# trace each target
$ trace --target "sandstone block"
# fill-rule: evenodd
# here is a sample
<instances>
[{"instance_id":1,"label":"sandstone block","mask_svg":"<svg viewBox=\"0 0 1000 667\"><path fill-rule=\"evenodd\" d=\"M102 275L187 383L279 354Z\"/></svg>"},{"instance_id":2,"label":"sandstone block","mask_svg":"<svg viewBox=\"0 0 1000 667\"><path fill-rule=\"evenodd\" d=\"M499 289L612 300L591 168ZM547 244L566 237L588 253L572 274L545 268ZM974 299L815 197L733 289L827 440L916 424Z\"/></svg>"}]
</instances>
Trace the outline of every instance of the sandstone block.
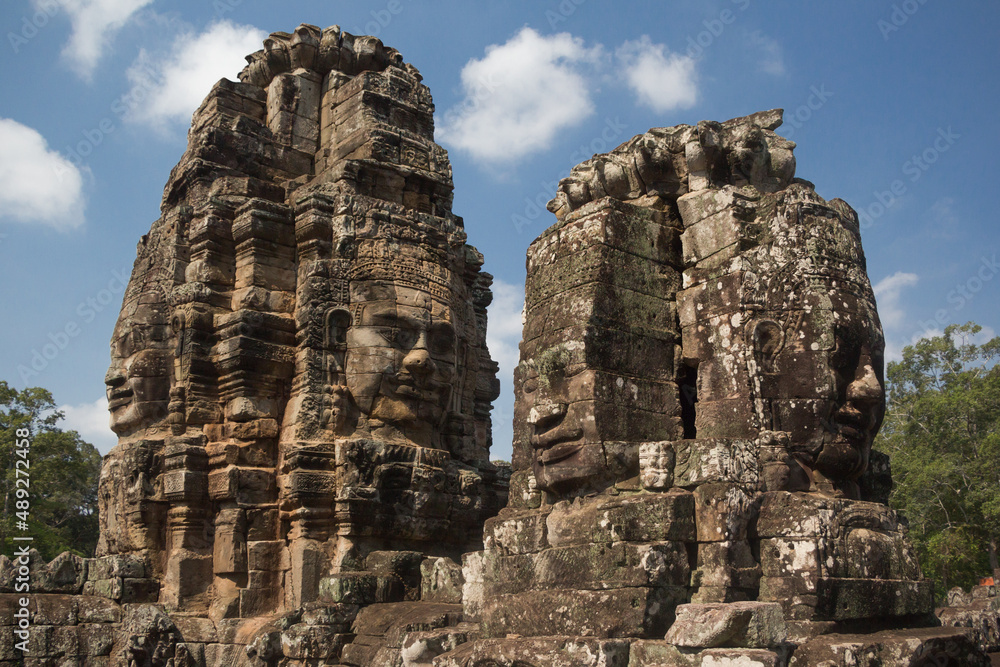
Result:
<instances>
[{"instance_id":1,"label":"sandstone block","mask_svg":"<svg viewBox=\"0 0 1000 667\"><path fill-rule=\"evenodd\" d=\"M758 197L748 190L731 186L725 186L720 189L693 191L678 197L677 204L680 215L685 227L689 227L702 220L728 209L734 209L741 212L738 217L743 218L746 214L741 211L749 211Z\"/></svg>"},{"instance_id":2,"label":"sandstone block","mask_svg":"<svg viewBox=\"0 0 1000 667\"><path fill-rule=\"evenodd\" d=\"M322 578L319 583L319 599L324 602L367 605L379 602L390 602L401 600L403 596L403 585L401 580L393 575L378 575L367 572L343 572Z\"/></svg>"},{"instance_id":3,"label":"sandstone block","mask_svg":"<svg viewBox=\"0 0 1000 667\"><path fill-rule=\"evenodd\" d=\"M661 640L638 640L631 645L629 667L697 667L710 666L745 667L783 667L787 664L784 650L751 649L739 648L714 648L701 650L682 648Z\"/></svg>"},{"instance_id":4,"label":"sandstone block","mask_svg":"<svg viewBox=\"0 0 1000 667\"><path fill-rule=\"evenodd\" d=\"M693 541L695 536L693 496L689 493L673 491L667 493L645 494L635 496L599 497L576 504L562 502L553 507L546 520L546 533L551 546L568 546L594 543L633 542Z\"/></svg>"},{"instance_id":5,"label":"sandstone block","mask_svg":"<svg viewBox=\"0 0 1000 667\"><path fill-rule=\"evenodd\" d=\"M789 663L789 667L802 667L816 665L846 666L858 663L859 656L869 664L897 665L901 667L914 667L931 664L954 665L967 665L971 667L987 667L991 660L973 644L963 631L949 628L924 628L878 632L868 635L823 635L810 640L796 648Z\"/></svg>"},{"instance_id":6,"label":"sandstone block","mask_svg":"<svg viewBox=\"0 0 1000 667\"><path fill-rule=\"evenodd\" d=\"M421 577L421 592L420 599L430 602L436 602L452 604L463 604L462 594L465 583L463 575L463 568L449 558L428 558L423 560L420 567Z\"/></svg>"},{"instance_id":7,"label":"sandstone block","mask_svg":"<svg viewBox=\"0 0 1000 667\"><path fill-rule=\"evenodd\" d=\"M679 646L697 648L731 647L752 648L770 648L779 646L785 641L786 633L785 624L780 605L774 603L735 602L724 604L687 604L677 606L676 619L664 638L666 642Z\"/></svg>"},{"instance_id":8,"label":"sandstone block","mask_svg":"<svg viewBox=\"0 0 1000 667\"><path fill-rule=\"evenodd\" d=\"M674 619L674 608L688 599L687 589L683 587L661 588L622 588L606 590L548 590L487 597L484 604L482 626L485 637L503 637L510 634L533 636L561 635L599 637L636 637L651 636L664 633Z\"/></svg>"},{"instance_id":9,"label":"sandstone block","mask_svg":"<svg viewBox=\"0 0 1000 667\"><path fill-rule=\"evenodd\" d=\"M630 641L618 639L597 639L582 637L556 637L536 638L528 637L521 639L484 639L465 644L434 659L434 667L469 667L488 664L511 665L523 664L538 667L628 667Z\"/></svg>"}]
</instances>

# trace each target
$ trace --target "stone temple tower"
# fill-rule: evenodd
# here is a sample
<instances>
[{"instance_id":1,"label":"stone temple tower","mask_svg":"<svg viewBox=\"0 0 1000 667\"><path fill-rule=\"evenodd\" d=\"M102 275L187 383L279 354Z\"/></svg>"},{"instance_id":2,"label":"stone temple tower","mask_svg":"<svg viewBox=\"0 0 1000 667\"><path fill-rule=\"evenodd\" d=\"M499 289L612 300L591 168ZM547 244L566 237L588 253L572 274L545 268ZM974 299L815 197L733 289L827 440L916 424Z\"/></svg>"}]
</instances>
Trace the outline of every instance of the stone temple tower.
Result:
<instances>
[{"instance_id":1,"label":"stone temple tower","mask_svg":"<svg viewBox=\"0 0 1000 667\"><path fill-rule=\"evenodd\" d=\"M433 104L417 70L375 38L304 25L268 37L235 83L222 79L194 115L187 151L167 181L159 219L142 239L112 341L107 386L112 426L120 441L104 460L99 487L101 535L95 559L63 554L46 565L35 552L0 561L0 608L18 611L0 617L6 638L31 627L23 657L0 641L0 664L156 667L552 667L985 665L1000 645L995 590L980 590L968 606L934 613L931 583L922 577L901 517L888 507L888 461L870 450L885 409L882 334L854 210L840 199L826 200L795 174L794 144L778 135L782 111L650 130L573 168L548 205L556 221L528 247L524 328L515 380L513 464L491 464L491 402L498 396L497 367L485 345L491 279L451 208L453 183L447 153L433 142ZM13 589L18 577L30 579L30 599Z\"/></svg>"},{"instance_id":2,"label":"stone temple tower","mask_svg":"<svg viewBox=\"0 0 1000 667\"><path fill-rule=\"evenodd\" d=\"M458 558L481 540L480 525L505 502L505 478L489 462L491 401L498 395L497 368L485 346L486 311L492 296L480 253L467 244L462 219L452 214L452 173L446 152L433 141L433 101L417 70L377 39L303 25L291 33L273 33L251 57L238 82L219 81L194 116L187 150L165 187L161 216L142 239L112 343L112 363L106 379L112 423L120 441L105 461L101 481L101 555L136 555L161 586L147 585L146 598L168 609L220 620L258 617L326 598L384 602L414 595L412 571L426 555Z\"/></svg>"}]
</instances>

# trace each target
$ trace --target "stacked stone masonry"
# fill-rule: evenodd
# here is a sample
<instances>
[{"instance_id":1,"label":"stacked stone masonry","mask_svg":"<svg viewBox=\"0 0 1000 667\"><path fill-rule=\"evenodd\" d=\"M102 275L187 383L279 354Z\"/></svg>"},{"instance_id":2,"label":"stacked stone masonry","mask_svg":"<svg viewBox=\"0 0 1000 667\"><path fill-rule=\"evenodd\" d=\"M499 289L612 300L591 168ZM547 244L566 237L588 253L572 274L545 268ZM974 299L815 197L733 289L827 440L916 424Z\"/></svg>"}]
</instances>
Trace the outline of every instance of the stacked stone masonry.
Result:
<instances>
[{"instance_id":1,"label":"stacked stone masonry","mask_svg":"<svg viewBox=\"0 0 1000 667\"><path fill-rule=\"evenodd\" d=\"M433 141L433 102L416 69L376 38L304 25L269 37L235 82L220 80L194 116L187 151L166 184L159 218L142 238L114 336L107 382L111 421L120 443L105 457L100 484L101 537L96 558L30 559L32 643L25 656L4 645L0 665L255 666L504 667L714 665L985 665L998 644L996 591L955 592L937 613L899 516L886 506L891 480L887 459L870 449L884 412L882 337L854 210L840 199L826 201L795 174L794 143L779 137L780 109L726 121L654 129L574 168L548 206L557 219L528 249L524 329L516 380L512 465L490 463L491 405L500 387L485 342L491 279L451 207L453 186L447 153ZM0 603L13 620L19 563L0 559Z\"/></svg>"}]
</instances>

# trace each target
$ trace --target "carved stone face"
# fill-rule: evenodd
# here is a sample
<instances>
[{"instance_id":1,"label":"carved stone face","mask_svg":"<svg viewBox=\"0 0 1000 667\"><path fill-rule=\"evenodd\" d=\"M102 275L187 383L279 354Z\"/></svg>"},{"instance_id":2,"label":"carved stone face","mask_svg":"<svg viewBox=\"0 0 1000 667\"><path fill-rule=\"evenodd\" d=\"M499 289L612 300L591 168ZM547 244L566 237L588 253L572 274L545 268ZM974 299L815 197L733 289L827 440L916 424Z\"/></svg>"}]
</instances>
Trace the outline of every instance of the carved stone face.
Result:
<instances>
[{"instance_id":1,"label":"carved stone face","mask_svg":"<svg viewBox=\"0 0 1000 667\"><path fill-rule=\"evenodd\" d=\"M600 446L595 409L595 371L585 363L582 343L562 342L545 349L530 362L521 365L522 381L522 399L530 406L527 413L532 451L532 468L539 488L558 493L586 484L590 480L603 477L607 467Z\"/></svg>"},{"instance_id":2,"label":"carved stone face","mask_svg":"<svg viewBox=\"0 0 1000 667\"><path fill-rule=\"evenodd\" d=\"M116 326L112 343L112 362L105 379L110 415L110 427L118 436L125 436L162 420L167 416L170 385L170 366L172 361L171 334L165 303L156 291L142 293L135 309L128 315L129 309L125 309Z\"/></svg>"},{"instance_id":3,"label":"carved stone face","mask_svg":"<svg viewBox=\"0 0 1000 667\"><path fill-rule=\"evenodd\" d=\"M354 320L346 333L346 385L361 411L371 419L394 427L419 443L439 428L448 409L456 376L457 344L451 309L425 292L413 288L373 282L360 289L364 298L354 312Z\"/></svg>"},{"instance_id":4,"label":"carved stone face","mask_svg":"<svg viewBox=\"0 0 1000 667\"><path fill-rule=\"evenodd\" d=\"M883 372L884 339L872 304L845 289L831 287L828 293L810 297L812 307L802 312L796 325L786 330L784 342L772 341L775 329L758 325L755 344L758 350L769 347L779 350L765 362L761 392L770 399L774 429L790 432L792 449L798 459L808 467L834 483L847 482L858 477L866 469L873 438L881 425L885 407Z\"/></svg>"}]
</instances>

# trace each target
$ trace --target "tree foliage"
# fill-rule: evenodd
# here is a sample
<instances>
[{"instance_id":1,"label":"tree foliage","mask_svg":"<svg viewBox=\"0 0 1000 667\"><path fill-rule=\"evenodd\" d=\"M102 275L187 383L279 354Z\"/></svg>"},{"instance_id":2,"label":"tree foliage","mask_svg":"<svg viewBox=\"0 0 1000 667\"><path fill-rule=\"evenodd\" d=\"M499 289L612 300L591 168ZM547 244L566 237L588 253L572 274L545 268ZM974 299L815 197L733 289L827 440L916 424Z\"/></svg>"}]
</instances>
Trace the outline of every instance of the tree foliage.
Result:
<instances>
[{"instance_id":1,"label":"tree foliage","mask_svg":"<svg viewBox=\"0 0 1000 667\"><path fill-rule=\"evenodd\" d=\"M935 580L939 595L959 584L967 589L997 568L997 550L1000 539L1000 367L994 363L1000 353L1000 336L978 346L972 341L982 328L972 323L948 326L943 335L925 339L903 349L903 360L888 364L888 413L875 447L890 455L894 482L891 504L909 519L910 535L917 548L925 575Z\"/></svg>"},{"instance_id":2,"label":"tree foliage","mask_svg":"<svg viewBox=\"0 0 1000 667\"><path fill-rule=\"evenodd\" d=\"M49 391L36 387L18 391L0 380L0 460L5 468L2 479L3 509L0 518L0 541L6 554L12 553L13 536L29 536L34 539L30 544L49 560L65 550L86 556L93 555L98 537L97 488L101 458L94 446L84 441L75 430L65 431L56 426L63 415L57 408ZM18 489L27 490L28 498L18 497ZM31 444L26 448L21 446L25 441ZM19 523L26 518L27 527Z\"/></svg>"}]
</instances>

